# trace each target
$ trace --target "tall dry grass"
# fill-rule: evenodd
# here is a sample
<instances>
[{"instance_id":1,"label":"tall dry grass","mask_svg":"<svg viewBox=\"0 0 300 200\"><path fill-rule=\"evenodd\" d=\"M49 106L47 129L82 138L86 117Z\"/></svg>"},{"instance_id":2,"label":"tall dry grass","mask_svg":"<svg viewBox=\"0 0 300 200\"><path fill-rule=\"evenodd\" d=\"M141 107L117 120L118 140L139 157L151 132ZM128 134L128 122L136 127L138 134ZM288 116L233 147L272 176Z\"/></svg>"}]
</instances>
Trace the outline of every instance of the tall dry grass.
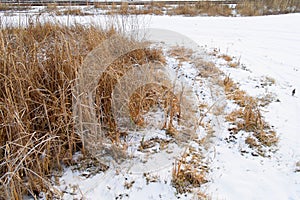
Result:
<instances>
[{"instance_id":1,"label":"tall dry grass","mask_svg":"<svg viewBox=\"0 0 300 200\"><path fill-rule=\"evenodd\" d=\"M182 4L175 7L172 7L167 10L167 15L175 15L194 16L202 15L211 16L231 16L232 12L232 9L227 5L210 2L196 2L198 3L190 4Z\"/></svg>"},{"instance_id":2,"label":"tall dry grass","mask_svg":"<svg viewBox=\"0 0 300 200\"><path fill-rule=\"evenodd\" d=\"M150 62L159 61L164 64L165 60L160 49L137 49L120 57L108 66L103 74L100 76L96 94L97 115L103 126L102 128L108 130L109 138L113 141L117 141L120 133L116 133L117 127L113 113L112 104L112 94L114 89L120 78L133 68L133 66L139 65L139 66ZM140 93L141 99L131 97L129 105L132 114L131 117L134 118L138 118L139 113L142 112L142 107L146 112L145 108L152 105L144 105L149 103L147 102L142 102L143 97L145 99L146 91L144 89L142 95ZM137 105L142 105L143 105L140 109Z\"/></svg>"},{"instance_id":3,"label":"tall dry grass","mask_svg":"<svg viewBox=\"0 0 300 200\"><path fill-rule=\"evenodd\" d=\"M138 5L132 5L127 2L122 2L119 4L114 3L111 5L94 2L94 8L103 10L105 14L112 15L118 14L123 15L165 15L173 15L196 16L202 15L203 16L256 16L267 15L282 14L300 12L300 1L296 0L241 0L234 4L229 5L227 4L221 4L217 2L202 1L190 3L179 3L176 5L172 5L165 2L149 2L149 4ZM60 15L73 15L82 16L92 14L77 8L72 8L69 6L75 6L76 4L71 5L68 3L64 5L69 7L69 9L62 8L58 8L57 3L46 4L44 12L51 12ZM30 10L31 6L14 6L0 2L0 11L17 10ZM64 4L60 4L62 7Z\"/></svg>"},{"instance_id":4,"label":"tall dry grass","mask_svg":"<svg viewBox=\"0 0 300 200\"><path fill-rule=\"evenodd\" d=\"M122 2L120 6L115 6L117 5L113 4L110 6L107 5L95 6L96 8L100 8L107 11L106 14L111 15L119 14L122 15L143 15L150 14L159 15L163 15L163 4L152 2L151 4L147 5L138 6L134 5L130 5L126 2Z\"/></svg>"},{"instance_id":5,"label":"tall dry grass","mask_svg":"<svg viewBox=\"0 0 300 200\"><path fill-rule=\"evenodd\" d=\"M1 57L0 64L0 141L1 148L0 152L1 192L4 199L21 199L25 193L34 194L43 191L51 191L50 177L52 169L61 169L62 164L70 164L73 153L81 149L81 140L75 133L73 128L74 124L72 114L72 87L77 69L85 55L109 35L92 27L88 28L81 26L66 27L56 24L38 24L23 28L6 27L0 31L0 53Z\"/></svg>"},{"instance_id":6,"label":"tall dry grass","mask_svg":"<svg viewBox=\"0 0 300 200\"><path fill-rule=\"evenodd\" d=\"M300 11L300 1L296 0L243 0L238 2L236 7L237 13L243 16L259 16L263 15L282 14L291 13Z\"/></svg>"},{"instance_id":7,"label":"tall dry grass","mask_svg":"<svg viewBox=\"0 0 300 200\"><path fill-rule=\"evenodd\" d=\"M0 163L0 197L6 199L22 199L24 194L29 194L35 197L42 191L50 198L62 195L52 187L51 177L53 170L61 170L63 165L73 164L72 155L77 151L83 151L82 140L76 133L74 123L72 101L72 91L78 70L87 54L115 32L114 29L104 31L94 26L86 26L76 25L67 27L59 24L47 23L32 23L27 27L14 27L5 25L0 31ZM108 69L120 69L124 71L123 66L161 59L160 51L145 49L141 49L129 53L113 63ZM112 82L99 83L98 91L111 91ZM109 123L110 110L101 114L104 119ZM110 81L115 81L115 77L110 77ZM114 127L108 124L113 131ZM104 103L97 106L105 106Z\"/></svg>"}]
</instances>

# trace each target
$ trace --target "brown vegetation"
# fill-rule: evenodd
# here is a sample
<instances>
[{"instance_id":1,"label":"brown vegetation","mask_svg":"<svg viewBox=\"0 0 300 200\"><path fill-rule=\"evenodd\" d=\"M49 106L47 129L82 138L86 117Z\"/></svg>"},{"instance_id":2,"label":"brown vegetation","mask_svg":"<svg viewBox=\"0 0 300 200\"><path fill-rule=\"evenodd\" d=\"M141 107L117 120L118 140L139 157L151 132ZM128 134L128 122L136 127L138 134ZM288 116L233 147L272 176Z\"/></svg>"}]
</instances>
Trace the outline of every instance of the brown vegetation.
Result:
<instances>
[{"instance_id":1,"label":"brown vegetation","mask_svg":"<svg viewBox=\"0 0 300 200\"><path fill-rule=\"evenodd\" d=\"M165 3L159 3L153 2L149 5L143 5L138 7L134 5L130 5L127 3L122 3L121 6L105 6L102 5L94 6L105 10L108 10L108 14L134 14L138 15L142 14L146 14L163 15L164 13L168 15L173 15L196 16L202 15L205 16L234 16L238 15L245 16L257 16L261 15L282 14L291 13L300 11L300 2L296 0L243 0L238 2L235 6L230 6L226 4L222 4L211 2L205 2L185 3L172 6Z\"/></svg>"},{"instance_id":2,"label":"brown vegetation","mask_svg":"<svg viewBox=\"0 0 300 200\"><path fill-rule=\"evenodd\" d=\"M199 187L203 184L207 183L206 175L207 171L207 167L203 162L201 155L199 152L195 152L193 148L188 148L183 154L180 159L176 161L173 167L172 176L172 185L176 188L177 192L181 194L181 193L192 192L194 187L195 188ZM188 157L190 157L190 161L186 161ZM206 197L206 195L202 194L203 195Z\"/></svg>"},{"instance_id":3,"label":"brown vegetation","mask_svg":"<svg viewBox=\"0 0 300 200\"><path fill-rule=\"evenodd\" d=\"M48 198L61 195L59 191L55 190L50 179L54 170L61 170L63 165L73 164L72 155L77 151L82 151L84 156L89 156L76 129L73 113L73 92L76 76L86 56L91 51L109 37L115 33L114 29L103 31L91 26L87 27L78 25L68 27L58 24L46 23L42 24L38 22L25 28L8 27L1 29L0 52L1 57L0 64L0 165L1 178L0 196L4 198L21 199L24 194L30 194L34 197L44 191ZM95 102L98 120L109 139L113 142L119 142L122 135L118 132L112 110L112 91L119 79L134 66L152 62L166 63L160 49L146 48L137 49L119 57L106 68L99 78ZM176 133L172 123L173 118L180 119L180 101L167 87L161 87L158 93L153 92L157 88L152 86L147 89L141 88L128 100L132 118L138 126L143 124L139 120L151 107L159 104L165 111L165 125L166 131L172 135Z\"/></svg>"},{"instance_id":4,"label":"brown vegetation","mask_svg":"<svg viewBox=\"0 0 300 200\"><path fill-rule=\"evenodd\" d=\"M226 120L234 124L236 127L231 129L235 134L241 130L248 132L253 133L253 135L246 138L245 142L252 148L257 149L260 154L263 155L262 146L269 147L277 144L278 140L277 134L273 131L269 125L264 119L261 114L259 107L258 100L246 94L246 92L239 89L237 85L227 76L224 81L224 86L226 94L228 99L232 100L241 107L239 109L232 112L226 116Z\"/></svg>"},{"instance_id":5,"label":"brown vegetation","mask_svg":"<svg viewBox=\"0 0 300 200\"><path fill-rule=\"evenodd\" d=\"M144 126L143 114L149 112L150 108L156 105L164 109L164 113L165 117L163 126L161 128L166 130L171 135L175 135L176 131L173 125L173 119L177 117L178 124L180 119L180 101L175 94L166 87L159 85L147 84L140 88L130 97L130 101L129 106L131 116L133 120L136 124L140 126ZM169 122L168 120L169 117Z\"/></svg>"},{"instance_id":6,"label":"brown vegetation","mask_svg":"<svg viewBox=\"0 0 300 200\"><path fill-rule=\"evenodd\" d=\"M43 191L50 199L52 195L61 195L51 185L50 177L53 171L62 169L62 164L68 165L72 163L72 155L77 151L82 150L82 139L76 133L74 127L74 120L72 112L72 90L77 71L86 55L108 37L116 32L109 30L105 32L92 26L86 27L79 25L68 27L57 24L46 23L42 24L38 23L25 28L6 27L0 31L1 38L0 43L0 145L0 183L1 198L22 199L22 195L28 193L34 196ZM141 63L151 60L159 60L163 58L159 51L146 49L141 49L132 52L116 61L107 69L119 69L123 66ZM109 81L105 84L100 84L104 79L100 79L98 91L111 91ZM100 113L105 120L109 122L109 108L106 112Z\"/></svg>"},{"instance_id":7,"label":"brown vegetation","mask_svg":"<svg viewBox=\"0 0 300 200\"><path fill-rule=\"evenodd\" d=\"M300 2L297 0L256 0L252 1L248 0L243 0L238 3L236 7L237 13L243 16L259 16L263 15L282 14L291 13L300 11Z\"/></svg>"},{"instance_id":8,"label":"brown vegetation","mask_svg":"<svg viewBox=\"0 0 300 200\"><path fill-rule=\"evenodd\" d=\"M109 66L101 76L99 80L97 91L96 100L97 110L99 111L98 116L104 128L112 132L111 138L115 141L115 132L117 129L115 120L113 115L112 106L112 93L115 86L120 78L135 65L142 65L148 62L160 61L160 62L164 63L164 58L163 58L160 50L152 49L137 49L119 58ZM142 90L142 94L133 94L129 102L129 106L132 116L131 116L138 125L142 125L142 122L139 122L140 117L140 113L145 113L149 111L145 108L149 108L154 105L148 101L143 100L147 95L146 90ZM140 98L136 98L139 96Z\"/></svg>"},{"instance_id":9,"label":"brown vegetation","mask_svg":"<svg viewBox=\"0 0 300 200\"><path fill-rule=\"evenodd\" d=\"M167 10L167 15L176 15L195 16L201 15L212 16L231 16L232 10L228 5L219 4L208 2L198 2L194 4L185 4L176 6L171 8Z\"/></svg>"},{"instance_id":10,"label":"brown vegetation","mask_svg":"<svg viewBox=\"0 0 300 200\"><path fill-rule=\"evenodd\" d=\"M300 12L300 2L297 0L242 0L238 1L236 5L232 5L201 1L193 3L180 3L180 1L178 5L169 5L168 3L156 2L152 2L148 4L142 5L131 5L126 2L122 2L120 6L115 4L109 5L101 4L96 2L94 5L94 8L103 10L107 14L136 15L144 15L146 14L161 15L165 14L170 15L199 16L199 15L206 16L254 16L278 14L284 14L289 13ZM56 2L52 4L47 4L45 11L50 12L54 12L58 15L86 15L88 14L79 9L68 9L62 11L58 8ZM15 10L21 10L28 9L31 7L25 6L13 6L8 4L0 3L0 11ZM69 4L65 5L69 7Z\"/></svg>"},{"instance_id":11,"label":"brown vegetation","mask_svg":"<svg viewBox=\"0 0 300 200\"><path fill-rule=\"evenodd\" d=\"M52 170L61 168L62 164L71 164L73 153L81 149L81 140L74 131L72 111L72 89L76 71L85 55L99 43L105 39L109 34L99 30L80 26L72 27L64 27L60 25L47 23L43 25L39 23L25 28L8 27L1 30L0 51L1 58L0 63L0 136L1 188L2 198L21 199L24 193L37 194L42 191L49 195L54 192L49 180Z\"/></svg>"}]
</instances>

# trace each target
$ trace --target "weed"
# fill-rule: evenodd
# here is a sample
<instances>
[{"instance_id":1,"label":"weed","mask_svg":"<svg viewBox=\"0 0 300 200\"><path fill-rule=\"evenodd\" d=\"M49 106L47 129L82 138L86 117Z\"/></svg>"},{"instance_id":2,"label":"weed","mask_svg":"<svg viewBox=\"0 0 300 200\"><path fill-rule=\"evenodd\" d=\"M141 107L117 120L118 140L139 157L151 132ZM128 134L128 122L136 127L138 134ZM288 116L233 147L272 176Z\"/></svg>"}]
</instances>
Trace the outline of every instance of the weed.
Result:
<instances>
[{"instance_id":1,"label":"weed","mask_svg":"<svg viewBox=\"0 0 300 200\"><path fill-rule=\"evenodd\" d=\"M220 55L219 58L223 58L225 61L230 62L233 60L231 56L223 54L224 55Z\"/></svg>"},{"instance_id":2,"label":"weed","mask_svg":"<svg viewBox=\"0 0 300 200\"><path fill-rule=\"evenodd\" d=\"M229 67L236 68L240 65L238 62L229 62L228 66L229 64Z\"/></svg>"},{"instance_id":3,"label":"weed","mask_svg":"<svg viewBox=\"0 0 300 200\"><path fill-rule=\"evenodd\" d=\"M3 3L0 3L0 11L5 11L13 9L11 7L11 6L8 5Z\"/></svg>"},{"instance_id":4,"label":"weed","mask_svg":"<svg viewBox=\"0 0 300 200\"><path fill-rule=\"evenodd\" d=\"M192 65L193 63L199 72L199 74L202 78L206 78L213 77L216 81L221 74L222 76L222 71L221 71L217 68L213 62L209 62L204 60L200 58L197 58L192 60Z\"/></svg>"},{"instance_id":5,"label":"weed","mask_svg":"<svg viewBox=\"0 0 300 200\"><path fill-rule=\"evenodd\" d=\"M83 60L87 54L110 35L113 31L105 32L93 26L87 27L78 25L68 27L57 24L36 22L38 24L32 24L28 27L20 28L9 27L1 29L0 52L1 57L0 64L0 147L1 196L5 199L21 199L23 194L28 193L34 196L42 191L54 191L49 193L49 198L59 194L53 189L49 177L53 171L62 169L62 165L72 164L72 156L75 152L80 150L85 154L81 139L74 129L74 120L72 112L72 89L74 85L75 75ZM162 58L158 52L147 50L134 51L113 64L117 66L127 62L136 63L132 60L150 60ZM97 88L101 91L109 91L109 88ZM101 86L106 87L110 84L102 84Z\"/></svg>"},{"instance_id":6,"label":"weed","mask_svg":"<svg viewBox=\"0 0 300 200\"><path fill-rule=\"evenodd\" d=\"M195 152L192 148L188 148L184 153L180 159L175 162L172 172L172 184L176 189L178 193L182 193L191 192L193 188L199 187L203 184L207 183L206 177L205 176L207 169L205 165L201 166L202 163L200 154ZM189 157L191 161L187 161L188 156Z\"/></svg>"},{"instance_id":7,"label":"weed","mask_svg":"<svg viewBox=\"0 0 300 200\"><path fill-rule=\"evenodd\" d=\"M144 173L143 176L144 176L146 180L146 184L148 185L149 183L158 182L159 181L159 177L156 175L152 175L149 173Z\"/></svg>"},{"instance_id":8,"label":"weed","mask_svg":"<svg viewBox=\"0 0 300 200\"><path fill-rule=\"evenodd\" d=\"M296 0L253 0L255 1L242 0L237 3L236 9L238 14L245 16L257 16L261 15L280 14L284 14L288 13L299 12L300 6L300 2Z\"/></svg>"},{"instance_id":9,"label":"weed","mask_svg":"<svg viewBox=\"0 0 300 200\"><path fill-rule=\"evenodd\" d=\"M245 143L249 145L251 149L252 148L255 148L259 146L258 142L257 144L257 139L256 139L252 137L248 136L245 141Z\"/></svg>"},{"instance_id":10,"label":"weed","mask_svg":"<svg viewBox=\"0 0 300 200\"><path fill-rule=\"evenodd\" d=\"M212 2L208 2L202 1L204 2L199 2L192 4L179 4L179 5L168 9L167 11L167 15L175 15L194 16L200 15L215 16L230 16L232 12L232 10L228 5L216 4Z\"/></svg>"},{"instance_id":11,"label":"weed","mask_svg":"<svg viewBox=\"0 0 300 200\"><path fill-rule=\"evenodd\" d=\"M58 5L55 3L48 3L46 6L46 10L49 12L56 11L58 10Z\"/></svg>"},{"instance_id":12,"label":"weed","mask_svg":"<svg viewBox=\"0 0 300 200\"><path fill-rule=\"evenodd\" d=\"M129 182L125 181L124 186L124 188L128 189L132 188L132 187L135 182L136 181L131 181Z\"/></svg>"},{"instance_id":13,"label":"weed","mask_svg":"<svg viewBox=\"0 0 300 200\"><path fill-rule=\"evenodd\" d=\"M54 10L56 14L56 15L60 16L58 15L69 15L78 16L82 16L89 15L88 13L84 12L80 9L69 9L61 11L56 9L57 10Z\"/></svg>"},{"instance_id":14,"label":"weed","mask_svg":"<svg viewBox=\"0 0 300 200\"><path fill-rule=\"evenodd\" d=\"M187 49L183 47L177 46L172 47L168 52L168 56L169 55L177 59L180 63L185 62L190 62L192 60L193 54L194 53L192 49Z\"/></svg>"},{"instance_id":15,"label":"weed","mask_svg":"<svg viewBox=\"0 0 300 200\"><path fill-rule=\"evenodd\" d=\"M236 126L233 130L235 134L242 130L248 132L253 133L253 137L248 136L244 142L252 148L257 149L263 155L262 148L264 146L269 147L277 144L278 138L276 134L265 121L262 116L259 107L259 100L252 97L246 94L246 92L240 90L236 84L228 77L226 77L223 82L224 82L224 87L227 98L232 100L241 107L228 114L225 119L230 122Z\"/></svg>"},{"instance_id":16,"label":"weed","mask_svg":"<svg viewBox=\"0 0 300 200\"><path fill-rule=\"evenodd\" d=\"M50 177L54 170L61 170L63 165L73 165L72 155L77 151L82 151L83 156L92 156L86 150L82 140L76 132L72 106L73 100L72 94L76 75L86 55L110 36L117 33L112 29L104 31L92 26L82 26L78 25L69 27L58 24L48 23L37 23L23 28L6 27L0 31L0 53L1 57L0 64L0 145L1 198L21 199L23 194L28 193L34 196L42 191L49 191L48 198L61 195L51 185ZM106 137L111 139L113 143L119 144L122 133L118 133L111 108L112 91L119 78L134 66L141 65L150 62L166 63L161 50L146 47L132 51L120 57L108 66L105 72L100 76L97 89L95 102L97 110L97 115ZM171 134L175 132L172 128L172 121L174 116L180 113L179 100L168 90L162 87L157 95L159 101L145 101L145 97L154 95L153 89L142 88L141 93L136 92L142 98L130 98L129 105L132 111L132 118L136 119L148 110L155 103L160 103L171 121L165 127ZM112 155L119 156L119 151L115 150L120 146L116 145L111 148ZM158 142L163 149L167 142ZM122 145L122 151L126 151L126 144ZM141 147L147 148L146 142Z\"/></svg>"}]
</instances>

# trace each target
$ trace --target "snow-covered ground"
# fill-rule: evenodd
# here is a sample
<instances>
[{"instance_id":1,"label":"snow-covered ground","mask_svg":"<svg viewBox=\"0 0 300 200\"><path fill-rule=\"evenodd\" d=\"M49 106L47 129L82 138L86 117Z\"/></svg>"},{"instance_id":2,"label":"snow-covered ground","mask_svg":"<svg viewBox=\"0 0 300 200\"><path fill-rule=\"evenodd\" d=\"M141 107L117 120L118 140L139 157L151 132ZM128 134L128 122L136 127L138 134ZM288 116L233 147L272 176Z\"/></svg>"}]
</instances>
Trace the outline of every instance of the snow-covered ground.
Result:
<instances>
[{"instance_id":1,"label":"snow-covered ground","mask_svg":"<svg viewBox=\"0 0 300 200\"><path fill-rule=\"evenodd\" d=\"M257 17L208 17L158 16L139 16L143 22L137 26L146 26L150 28L168 29L182 34L194 41L207 52L211 52L215 49L222 54L233 56L240 60L245 69L225 67L220 59L209 57L224 73L229 75L240 87L253 97L272 93L277 101L273 101L267 106L263 108L262 113L268 123L273 126L279 136L278 149L271 157L252 156L248 154L242 155L240 151L244 146L238 139L233 143L228 143L225 139L228 135L226 123L221 120L215 131L213 141L206 154L209 165L208 182L200 189L213 199L288 199L293 200L300 199L300 94L300 14L288 14L284 15ZM83 197L87 199L176 199L175 189L170 184L174 157L180 157L184 150L176 144L171 144L168 150L162 150L160 154L150 155L147 161L138 163L133 160L89 178L85 178L68 168L61 179L60 189L68 191L63 197L73 199L72 190L77 193L77 197ZM69 22L73 20L86 24L101 21L101 16L72 17L57 17L56 20ZM155 137L169 138L155 129L151 134ZM274 79L276 83L265 86L261 86L266 79ZM189 199L194 198L193 194L186 195L179 195L181 199ZM21 18L12 15L15 24ZM294 96L291 95L294 88L296 92ZM196 144L190 144L200 148ZM9 21L9 17L5 19Z\"/></svg>"},{"instance_id":2,"label":"snow-covered ground","mask_svg":"<svg viewBox=\"0 0 300 200\"><path fill-rule=\"evenodd\" d=\"M279 138L278 151L267 158L241 154L240 150L243 144L238 141L232 144L225 142L228 132L224 123L216 131L213 145L206 156L210 161L209 182L201 187L213 199L300 199L300 172L295 172L297 168L296 163L300 161L300 102L299 98L300 84L300 25L300 14L289 14L276 16L227 18L228 17L206 17L158 16L144 17L143 20L149 22L149 27L172 30L182 34L193 40L209 52L216 49L221 53L237 57L247 70L227 68L217 61L215 61L217 65L246 91L253 96L265 95L269 93L273 94L278 101L274 101L262 110L267 122L274 126ZM123 175L119 177L105 179L106 176L113 177L105 174L98 179L95 177L88 181L97 185L91 190L86 190L85 197L92 199L99 195L104 195L103 199L114 197L133 199L176 199L175 190L170 186L172 162L165 166L164 160L155 159L157 163L152 165L155 172L150 176L160 176L160 181L146 185L139 175ZM267 77L275 80L275 84L263 88L259 87L262 79ZM115 180L127 182L126 178L136 181L129 190L123 188L123 182L116 185ZM292 96L292 89L296 89L296 95ZM192 195L181 198L190 199ZM72 175L67 171L67 176Z\"/></svg>"},{"instance_id":3,"label":"snow-covered ground","mask_svg":"<svg viewBox=\"0 0 300 200\"><path fill-rule=\"evenodd\" d=\"M231 78L240 84L242 89L254 96L260 91L255 87L260 76L267 76L275 79L275 86L264 89L265 93L270 92L274 93L280 101L271 103L263 113L269 123L274 126L280 138L278 151L268 159L241 156L239 152L224 143L221 129L215 146L216 156L212 164L212 182L208 184L208 190L214 199L300 199L300 174L295 172L296 164L300 159L300 102L299 97L300 81L300 26L296 25L300 23L300 14L291 14L275 16L231 18L215 17L197 17L193 18L177 17L153 17L150 27L170 29L188 36L207 49L216 48L226 54L240 57L241 61L250 72L232 69L227 71ZM292 89L296 89L296 95L292 96Z\"/></svg>"}]
</instances>

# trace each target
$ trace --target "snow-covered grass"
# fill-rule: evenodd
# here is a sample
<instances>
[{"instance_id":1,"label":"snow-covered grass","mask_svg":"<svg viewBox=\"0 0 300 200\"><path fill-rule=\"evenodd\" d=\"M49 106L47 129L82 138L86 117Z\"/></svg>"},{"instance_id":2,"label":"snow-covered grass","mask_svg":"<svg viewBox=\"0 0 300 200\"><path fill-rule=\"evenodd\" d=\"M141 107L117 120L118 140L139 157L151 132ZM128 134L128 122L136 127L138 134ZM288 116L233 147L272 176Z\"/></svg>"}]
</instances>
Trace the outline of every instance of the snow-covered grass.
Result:
<instances>
[{"instance_id":1,"label":"snow-covered grass","mask_svg":"<svg viewBox=\"0 0 300 200\"><path fill-rule=\"evenodd\" d=\"M272 96L270 103L260 107L263 118L277 133L279 140L274 152L268 157L251 155L251 149L245 142L248 133L242 131L232 136L228 130L230 125L225 119L224 113L228 113L239 107L233 102L219 97L222 86L212 85L214 82L199 78L197 73L199 69L188 60L180 64L180 59L167 57L169 67L178 69L180 74L187 75L186 83L193 87L194 92L200 97L201 103L207 104L202 113L206 113L203 122L208 126L199 128L198 137L183 147L179 144L167 141L172 139L162 131L155 129L147 129L137 133L130 133L132 145L130 149L135 157L120 165L116 165L105 171L88 178L81 176L84 172L73 171L69 167L60 179L59 189L65 192L64 199L72 199L77 196L89 199L174 199L180 197L184 199L198 198L204 194L213 199L300 199L300 175L299 171L300 153L300 123L300 102L299 98L300 84L300 48L299 29L300 13L274 16L225 18L227 17L201 17L187 18L179 16L144 16L142 20L152 28L168 29L182 34L190 38L204 49L199 55L207 62L212 62L223 73L224 77L228 76L243 90L250 96L259 97ZM206 177L208 183L202 185L190 194L176 194L176 190L172 185L172 172L175 160L180 159L185 152L190 151L201 154L198 169L207 168ZM99 17L90 16L69 18L63 16L54 18L58 21L70 21L74 20L85 24L99 22ZM148 143L152 145L148 153L142 153L138 150L141 140L145 142L158 137L161 142ZM225 104L224 110L219 112L205 112L212 105L221 98L220 109ZM234 67L229 66L229 62L225 61L222 55L229 55L238 65ZM159 117L162 113L155 112L153 116ZM18 16L10 18L18 21ZM296 95L291 95L294 88ZM192 156L187 160L196 158Z\"/></svg>"}]
</instances>

